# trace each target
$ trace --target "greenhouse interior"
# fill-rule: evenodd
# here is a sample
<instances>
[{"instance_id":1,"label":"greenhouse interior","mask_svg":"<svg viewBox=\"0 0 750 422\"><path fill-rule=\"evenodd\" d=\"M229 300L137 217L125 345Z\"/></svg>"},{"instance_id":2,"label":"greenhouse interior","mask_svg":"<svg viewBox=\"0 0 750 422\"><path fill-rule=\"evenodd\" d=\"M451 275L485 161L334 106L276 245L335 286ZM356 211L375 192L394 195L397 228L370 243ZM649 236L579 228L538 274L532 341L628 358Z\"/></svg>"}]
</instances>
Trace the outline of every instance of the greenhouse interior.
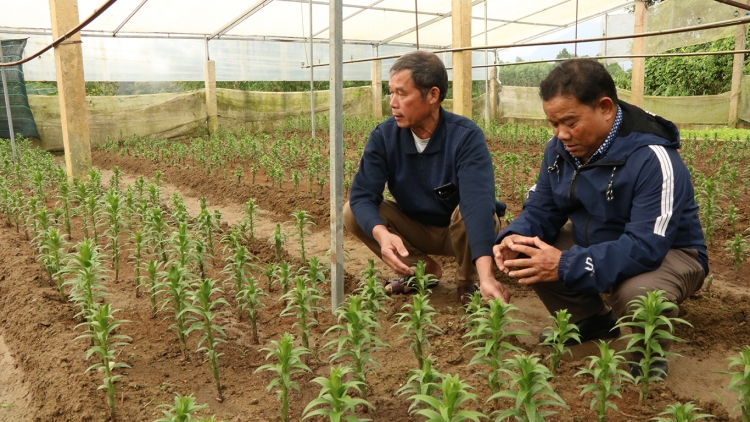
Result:
<instances>
[{"instance_id":1,"label":"greenhouse interior","mask_svg":"<svg viewBox=\"0 0 750 422\"><path fill-rule=\"evenodd\" d=\"M527 3L496 0L113 0L0 0L0 421L580 421L750 421L750 41L750 0L539 0ZM411 269L397 295L393 265L344 224L368 170L366 157L378 154L377 135L398 122L395 62L416 50L433 53L447 70L448 84L434 111L473 123L491 162L495 201L505 207L494 216L495 234L528 216L534 191L561 173L545 154L560 133L540 86L563 63L587 57L601 64L614 82L616 98L674 126L676 158L689 188L685 192L706 250L708 270L696 291L683 291L684 302L646 292L615 327L591 341L565 310L551 312L537 295L538 289L492 264L492 275L509 295L504 299L461 294L462 258L433 252ZM608 201L618 205L627 167L624 161L602 175ZM389 183L374 195L399 207ZM590 167L576 159L569 192L574 192L577 174ZM660 156L665 191L675 183ZM431 169L419 166L409 177L428 179ZM632 213L608 208L593 219ZM636 174L636 188L645 190L648 177ZM658 250L635 236L638 249ZM616 292L599 290L607 304ZM609 255L613 266L630 258Z\"/></svg>"}]
</instances>

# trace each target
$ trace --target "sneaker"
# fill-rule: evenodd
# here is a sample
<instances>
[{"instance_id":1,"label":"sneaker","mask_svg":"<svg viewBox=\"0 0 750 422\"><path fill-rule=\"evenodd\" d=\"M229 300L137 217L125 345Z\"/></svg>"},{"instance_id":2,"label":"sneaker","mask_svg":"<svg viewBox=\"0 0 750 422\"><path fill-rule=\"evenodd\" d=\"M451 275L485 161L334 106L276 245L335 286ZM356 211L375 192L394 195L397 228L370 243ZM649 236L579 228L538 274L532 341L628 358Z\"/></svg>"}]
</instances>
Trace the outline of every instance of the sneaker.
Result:
<instances>
[{"instance_id":1,"label":"sneaker","mask_svg":"<svg viewBox=\"0 0 750 422\"><path fill-rule=\"evenodd\" d=\"M660 360L652 363L649 373L650 377L657 377L661 380L663 380L667 377L668 371L668 364L666 360ZM631 375L635 378L640 377L644 374L641 366L634 363L630 363L630 371Z\"/></svg>"},{"instance_id":2,"label":"sneaker","mask_svg":"<svg viewBox=\"0 0 750 422\"><path fill-rule=\"evenodd\" d=\"M580 344L591 340L616 338L620 336L620 329L617 325L617 321L611 309L607 314L601 315L593 315L575 323L577 325L580 338ZM552 336L552 330L544 330L539 337L540 343L544 343L546 339ZM568 339L564 344L567 346L571 346L579 344L578 340L572 339Z\"/></svg>"}]
</instances>

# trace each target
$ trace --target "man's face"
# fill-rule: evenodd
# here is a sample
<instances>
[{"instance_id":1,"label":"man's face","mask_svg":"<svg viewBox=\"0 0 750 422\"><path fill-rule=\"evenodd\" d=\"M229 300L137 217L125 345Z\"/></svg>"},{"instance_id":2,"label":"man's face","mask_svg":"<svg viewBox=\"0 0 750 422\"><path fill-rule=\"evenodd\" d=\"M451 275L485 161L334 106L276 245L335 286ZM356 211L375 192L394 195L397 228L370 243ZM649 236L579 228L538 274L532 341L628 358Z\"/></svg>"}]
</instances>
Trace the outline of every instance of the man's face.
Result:
<instances>
[{"instance_id":1,"label":"man's face","mask_svg":"<svg viewBox=\"0 0 750 422\"><path fill-rule=\"evenodd\" d=\"M433 88L423 100L420 90L415 87L412 79L410 70L402 70L392 75L389 80L389 89L391 94L390 105L392 113L396 120L397 124L400 128L411 128L414 130L422 127L428 119L433 110L432 99L434 95L434 91L439 93L438 88Z\"/></svg>"},{"instance_id":2,"label":"man's face","mask_svg":"<svg viewBox=\"0 0 750 422\"><path fill-rule=\"evenodd\" d=\"M604 96L594 107L581 103L573 97L559 95L543 103L543 108L548 120L552 125L556 136L564 145L567 151L573 156L586 163L589 159L604 142L612 127L616 113L616 106L610 98Z\"/></svg>"}]
</instances>

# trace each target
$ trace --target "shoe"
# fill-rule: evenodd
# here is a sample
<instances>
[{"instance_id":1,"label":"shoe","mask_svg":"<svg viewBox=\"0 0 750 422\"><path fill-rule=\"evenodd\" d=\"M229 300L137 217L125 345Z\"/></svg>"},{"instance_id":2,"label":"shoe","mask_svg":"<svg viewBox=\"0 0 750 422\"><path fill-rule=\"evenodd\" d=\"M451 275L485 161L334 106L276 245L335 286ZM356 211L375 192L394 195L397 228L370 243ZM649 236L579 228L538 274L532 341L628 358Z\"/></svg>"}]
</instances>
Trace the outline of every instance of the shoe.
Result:
<instances>
[{"instance_id":1,"label":"shoe","mask_svg":"<svg viewBox=\"0 0 750 422\"><path fill-rule=\"evenodd\" d=\"M617 321L611 309L607 314L601 315L593 315L577 322L578 331L580 338L580 343L575 339L569 339L565 342L565 346L571 346L586 342L591 340L616 338L620 336L620 329L617 325ZM540 335L539 339L540 343L545 343L545 341L553 335L552 330L544 330Z\"/></svg>"},{"instance_id":2,"label":"shoe","mask_svg":"<svg viewBox=\"0 0 750 422\"><path fill-rule=\"evenodd\" d=\"M668 364L666 360L660 360L652 363L649 373L650 377L656 377L660 380L664 380L667 376L668 372ZM643 373L642 367L639 365L634 363L630 363L630 371L631 375L635 378L642 377Z\"/></svg>"}]
</instances>

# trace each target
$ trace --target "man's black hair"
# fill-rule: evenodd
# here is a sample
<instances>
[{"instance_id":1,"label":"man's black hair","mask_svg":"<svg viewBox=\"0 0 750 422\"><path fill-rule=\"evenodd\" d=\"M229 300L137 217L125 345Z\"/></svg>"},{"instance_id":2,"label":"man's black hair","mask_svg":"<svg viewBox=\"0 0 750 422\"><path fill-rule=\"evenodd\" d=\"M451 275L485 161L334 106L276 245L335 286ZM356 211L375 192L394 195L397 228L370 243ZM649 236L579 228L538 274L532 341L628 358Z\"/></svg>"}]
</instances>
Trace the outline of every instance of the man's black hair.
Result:
<instances>
[{"instance_id":1,"label":"man's black hair","mask_svg":"<svg viewBox=\"0 0 750 422\"><path fill-rule=\"evenodd\" d=\"M556 66L541 83L539 93L543 101L548 101L557 96L573 97L580 103L594 107L602 97L608 97L617 102L617 91L613 79L604 66L595 60L586 58L579 58L565 61Z\"/></svg>"},{"instance_id":2,"label":"man's black hair","mask_svg":"<svg viewBox=\"0 0 750 422\"><path fill-rule=\"evenodd\" d=\"M446 69L442 61L434 53L418 50L407 53L400 57L391 67L389 73L391 76L403 70L410 70L412 79L415 87L420 91L423 101L432 87L436 87L440 90L439 99L440 103L444 100L447 92L448 81L448 77Z\"/></svg>"}]
</instances>

